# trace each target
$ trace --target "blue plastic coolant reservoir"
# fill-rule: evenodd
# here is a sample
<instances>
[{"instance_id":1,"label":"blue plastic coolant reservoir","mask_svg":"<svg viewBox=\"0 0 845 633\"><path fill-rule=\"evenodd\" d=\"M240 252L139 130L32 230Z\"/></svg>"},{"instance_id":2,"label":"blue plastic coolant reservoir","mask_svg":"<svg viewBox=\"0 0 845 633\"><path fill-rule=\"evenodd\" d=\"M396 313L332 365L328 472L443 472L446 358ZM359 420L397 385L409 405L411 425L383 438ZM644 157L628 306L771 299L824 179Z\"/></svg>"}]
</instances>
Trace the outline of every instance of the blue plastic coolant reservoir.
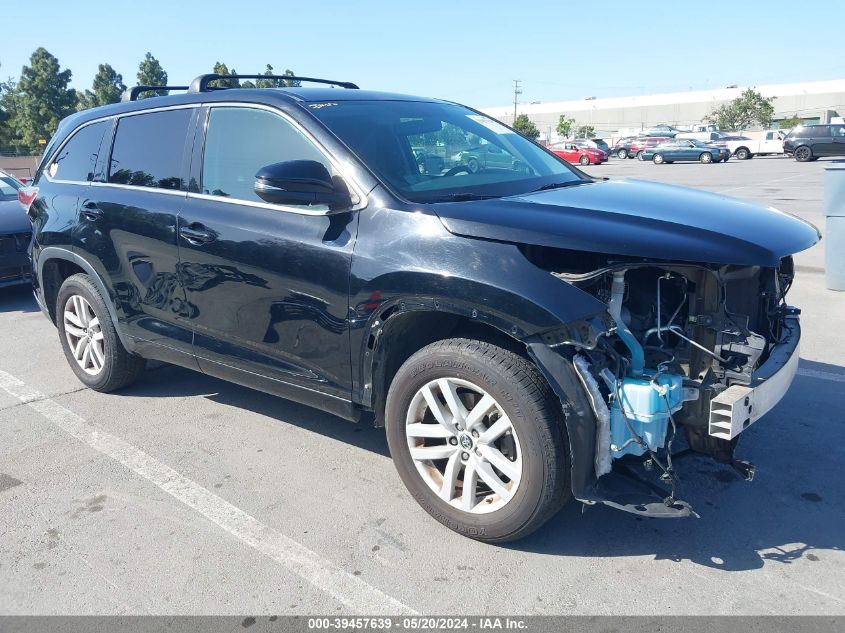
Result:
<instances>
[{"instance_id":1,"label":"blue plastic coolant reservoir","mask_svg":"<svg viewBox=\"0 0 845 633\"><path fill-rule=\"evenodd\" d=\"M615 459L627 454L640 455L645 454L645 449L635 441L628 442L633 437L623 416L620 406L624 406L624 410L633 431L642 438L651 450L655 451L664 445L669 419L669 412L674 413L683 406L683 377L679 375L661 374L654 383L648 374L643 378L623 378L619 390L621 394L614 401L610 411L611 454Z\"/></svg>"}]
</instances>

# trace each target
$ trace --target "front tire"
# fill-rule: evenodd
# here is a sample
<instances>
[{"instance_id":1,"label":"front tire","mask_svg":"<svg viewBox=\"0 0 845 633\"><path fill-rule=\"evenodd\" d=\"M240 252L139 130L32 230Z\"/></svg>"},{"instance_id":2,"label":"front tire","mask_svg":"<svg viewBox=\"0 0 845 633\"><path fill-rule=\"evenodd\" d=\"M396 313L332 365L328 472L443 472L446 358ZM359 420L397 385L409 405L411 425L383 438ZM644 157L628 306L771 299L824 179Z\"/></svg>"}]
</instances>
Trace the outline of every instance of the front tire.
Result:
<instances>
[{"instance_id":1,"label":"front tire","mask_svg":"<svg viewBox=\"0 0 845 633\"><path fill-rule=\"evenodd\" d=\"M704 152L700 155L699 160L701 163L708 164L713 162L713 158L711 153L709 152Z\"/></svg>"},{"instance_id":2,"label":"front tire","mask_svg":"<svg viewBox=\"0 0 845 633\"><path fill-rule=\"evenodd\" d=\"M146 360L128 352L119 339L105 303L96 287L87 274L75 274L66 279L59 290L56 305L56 318L61 345L71 368L82 383L95 391L110 392L124 387L135 381L144 370Z\"/></svg>"},{"instance_id":3,"label":"front tire","mask_svg":"<svg viewBox=\"0 0 845 633\"><path fill-rule=\"evenodd\" d=\"M662 164L665 162L662 154L654 154L653 159L653 163L658 164Z\"/></svg>"},{"instance_id":4,"label":"front tire","mask_svg":"<svg viewBox=\"0 0 845 633\"><path fill-rule=\"evenodd\" d=\"M479 171L480 167L479 161L475 158L470 158L467 163L468 168L471 173L476 173Z\"/></svg>"},{"instance_id":5,"label":"front tire","mask_svg":"<svg viewBox=\"0 0 845 633\"><path fill-rule=\"evenodd\" d=\"M625 159L628 157L628 153L627 149L623 148L622 148L617 151L617 157L620 159Z\"/></svg>"},{"instance_id":6,"label":"front tire","mask_svg":"<svg viewBox=\"0 0 845 633\"><path fill-rule=\"evenodd\" d=\"M568 444L560 405L536 367L521 356L487 343L466 339L449 339L426 346L408 359L394 377L387 398L385 419L389 448L397 469L408 491L431 516L458 533L486 542L504 542L527 536L550 518L570 497Z\"/></svg>"},{"instance_id":7,"label":"front tire","mask_svg":"<svg viewBox=\"0 0 845 633\"><path fill-rule=\"evenodd\" d=\"M584 155L582 155L579 160L579 162L582 166L586 166L590 164L590 160L588 156Z\"/></svg>"}]
</instances>

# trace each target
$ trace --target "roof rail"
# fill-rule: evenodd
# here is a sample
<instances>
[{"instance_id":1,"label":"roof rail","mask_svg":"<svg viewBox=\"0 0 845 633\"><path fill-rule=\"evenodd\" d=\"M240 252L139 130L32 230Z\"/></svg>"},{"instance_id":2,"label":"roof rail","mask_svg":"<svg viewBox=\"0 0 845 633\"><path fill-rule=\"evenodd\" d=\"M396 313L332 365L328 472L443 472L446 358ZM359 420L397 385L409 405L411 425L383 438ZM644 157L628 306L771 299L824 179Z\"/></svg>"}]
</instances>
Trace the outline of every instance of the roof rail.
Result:
<instances>
[{"instance_id":1,"label":"roof rail","mask_svg":"<svg viewBox=\"0 0 845 633\"><path fill-rule=\"evenodd\" d=\"M140 86L135 86L124 91L121 98L122 102L134 101L138 100L139 94L152 91L171 90L183 90L187 91L189 87L187 86L156 86L138 85Z\"/></svg>"},{"instance_id":2,"label":"roof rail","mask_svg":"<svg viewBox=\"0 0 845 633\"><path fill-rule=\"evenodd\" d=\"M335 81L326 79L288 75L272 75L260 74L248 75L240 74L234 75L204 74L194 78L188 91L192 93L199 93L225 88L209 86L209 83L218 80L239 79L271 79L291 81L302 81L306 82L333 85L348 89L359 89L358 85L351 82Z\"/></svg>"}]
</instances>

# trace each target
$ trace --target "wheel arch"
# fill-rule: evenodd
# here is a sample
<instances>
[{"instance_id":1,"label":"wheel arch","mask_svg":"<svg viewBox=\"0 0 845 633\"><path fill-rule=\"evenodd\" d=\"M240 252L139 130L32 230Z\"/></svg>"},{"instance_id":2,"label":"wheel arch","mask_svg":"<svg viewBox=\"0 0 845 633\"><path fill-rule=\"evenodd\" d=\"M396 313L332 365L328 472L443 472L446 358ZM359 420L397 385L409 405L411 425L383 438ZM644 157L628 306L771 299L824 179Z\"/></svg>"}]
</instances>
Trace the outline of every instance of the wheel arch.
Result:
<instances>
[{"instance_id":1,"label":"wheel arch","mask_svg":"<svg viewBox=\"0 0 845 633\"><path fill-rule=\"evenodd\" d=\"M494 344L524 357L528 358L525 346L513 332L501 324L478 318L478 312L474 310L466 312L450 307L446 309L435 309L424 306L415 306L409 309L407 303L403 306L398 303L383 308L371 327L371 331L365 342L366 348L362 355L362 404L374 410L376 426L384 426L384 409L390 384L399 368L410 356L431 343L450 338L469 338Z\"/></svg>"},{"instance_id":2,"label":"wheel arch","mask_svg":"<svg viewBox=\"0 0 845 633\"><path fill-rule=\"evenodd\" d=\"M77 254L64 248L52 246L43 248L39 254L37 261L38 278L40 281L43 300L49 317L55 326L57 317L55 302L61 285L66 279L74 274L81 273L87 274L97 288L106 306L120 341L127 349L131 348L121 330L112 297L103 280L91 264Z\"/></svg>"}]
</instances>

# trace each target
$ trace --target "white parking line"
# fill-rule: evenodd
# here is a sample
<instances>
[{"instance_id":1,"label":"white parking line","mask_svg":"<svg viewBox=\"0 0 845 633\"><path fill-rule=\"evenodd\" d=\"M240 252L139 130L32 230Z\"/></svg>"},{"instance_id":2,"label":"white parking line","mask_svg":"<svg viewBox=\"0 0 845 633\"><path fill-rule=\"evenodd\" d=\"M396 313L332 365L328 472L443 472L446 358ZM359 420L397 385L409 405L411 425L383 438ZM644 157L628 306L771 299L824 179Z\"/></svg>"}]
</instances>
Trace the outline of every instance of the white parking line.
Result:
<instances>
[{"instance_id":1,"label":"white parking line","mask_svg":"<svg viewBox=\"0 0 845 633\"><path fill-rule=\"evenodd\" d=\"M802 376L845 383L845 374L842 374L817 370L799 368L797 373Z\"/></svg>"},{"instance_id":2,"label":"white parking line","mask_svg":"<svg viewBox=\"0 0 845 633\"><path fill-rule=\"evenodd\" d=\"M0 387L70 435L110 458L114 459L215 523L235 537L254 548L334 598L357 614L416 614L414 610L357 577L343 570L304 546L268 526L134 446L112 435L95 429L84 419L13 376L0 370Z\"/></svg>"}]
</instances>

